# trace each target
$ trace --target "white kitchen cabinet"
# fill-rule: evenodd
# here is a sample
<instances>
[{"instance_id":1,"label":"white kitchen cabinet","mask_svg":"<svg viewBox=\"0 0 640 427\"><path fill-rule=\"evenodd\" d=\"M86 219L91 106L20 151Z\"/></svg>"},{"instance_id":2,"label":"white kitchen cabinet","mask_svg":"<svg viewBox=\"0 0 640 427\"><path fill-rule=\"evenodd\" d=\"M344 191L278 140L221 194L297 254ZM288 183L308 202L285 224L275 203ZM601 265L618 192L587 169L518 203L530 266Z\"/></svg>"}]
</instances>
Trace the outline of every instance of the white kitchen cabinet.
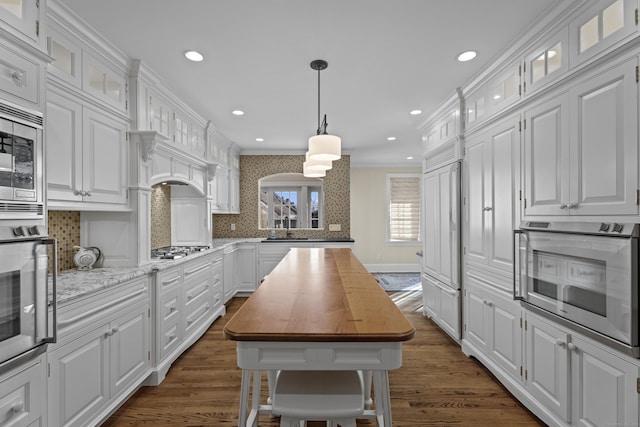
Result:
<instances>
[{"instance_id":1,"label":"white kitchen cabinet","mask_svg":"<svg viewBox=\"0 0 640 427\"><path fill-rule=\"evenodd\" d=\"M15 35L26 42L39 47L43 38L45 28L44 27L42 18L46 10L46 4L45 0L14 0L0 2L0 22L2 28Z\"/></svg>"},{"instance_id":2,"label":"white kitchen cabinet","mask_svg":"<svg viewBox=\"0 0 640 427\"><path fill-rule=\"evenodd\" d=\"M240 175L239 170L235 169L229 170L229 213L240 213Z\"/></svg>"},{"instance_id":3,"label":"white kitchen cabinet","mask_svg":"<svg viewBox=\"0 0 640 427\"><path fill-rule=\"evenodd\" d=\"M618 44L635 36L638 30L637 16L638 0L598 0L583 8L583 12L569 24L569 28L571 52L570 61L572 68L610 49Z\"/></svg>"},{"instance_id":4,"label":"white kitchen cabinet","mask_svg":"<svg viewBox=\"0 0 640 427\"><path fill-rule=\"evenodd\" d=\"M551 323L535 317L528 313L525 318L526 344L525 386L532 396L546 407L553 410L565 420L570 422L570 385L569 356L567 346L570 336L568 332Z\"/></svg>"},{"instance_id":5,"label":"white kitchen cabinet","mask_svg":"<svg viewBox=\"0 0 640 427\"><path fill-rule=\"evenodd\" d=\"M223 253L223 287L224 303L228 302L235 294L237 290L235 285L238 277L238 249L237 245L231 245L224 248Z\"/></svg>"},{"instance_id":6,"label":"white kitchen cabinet","mask_svg":"<svg viewBox=\"0 0 640 427\"><path fill-rule=\"evenodd\" d=\"M563 75L569 69L568 28L564 27L563 29L549 36L542 42L528 53L525 57L523 68L523 92L525 96L529 96L541 88Z\"/></svg>"},{"instance_id":7,"label":"white kitchen cabinet","mask_svg":"<svg viewBox=\"0 0 640 427\"><path fill-rule=\"evenodd\" d=\"M124 121L84 106L75 98L48 91L46 112L47 128L45 139L47 158L47 184L49 207L60 208L103 210L127 210L128 164L127 125Z\"/></svg>"},{"instance_id":8,"label":"white kitchen cabinet","mask_svg":"<svg viewBox=\"0 0 640 427\"><path fill-rule=\"evenodd\" d=\"M82 88L84 92L93 96L98 99L103 103L119 110L124 113L128 113L128 91L127 76L126 72L116 69L97 59L92 52L85 50L82 56Z\"/></svg>"},{"instance_id":9,"label":"white kitchen cabinet","mask_svg":"<svg viewBox=\"0 0 640 427\"><path fill-rule=\"evenodd\" d=\"M161 135L168 139L171 139L173 130L173 124L172 120L173 116L173 111L169 104L161 95L154 91L150 91L148 99L149 105L148 109L149 119L149 129L157 132Z\"/></svg>"},{"instance_id":10,"label":"white kitchen cabinet","mask_svg":"<svg viewBox=\"0 0 640 427\"><path fill-rule=\"evenodd\" d=\"M215 179L209 184L216 188L210 193L216 197L212 200L212 213L229 213L229 170L225 167L218 167L216 171Z\"/></svg>"},{"instance_id":11,"label":"white kitchen cabinet","mask_svg":"<svg viewBox=\"0 0 640 427\"><path fill-rule=\"evenodd\" d=\"M46 400L46 355L43 354L0 376L0 421L0 425L8 427L31 426L46 426L47 422L45 410Z\"/></svg>"},{"instance_id":12,"label":"white kitchen cabinet","mask_svg":"<svg viewBox=\"0 0 640 427\"><path fill-rule=\"evenodd\" d=\"M608 69L594 71L573 85L566 94L561 94L525 112L525 150L524 157L525 215L638 215L637 193L638 187L638 105L638 85L636 78L637 57Z\"/></svg>"},{"instance_id":13,"label":"white kitchen cabinet","mask_svg":"<svg viewBox=\"0 0 640 427\"><path fill-rule=\"evenodd\" d=\"M464 324L463 339L473 347L473 351L465 351L475 354L478 358L494 365L504 373L517 382L521 381L522 351L521 309L518 303L510 300L471 278L466 281L464 292Z\"/></svg>"},{"instance_id":14,"label":"white kitchen cabinet","mask_svg":"<svg viewBox=\"0 0 640 427\"><path fill-rule=\"evenodd\" d=\"M562 199L568 199L569 161L569 93L562 93L525 111L524 116L524 189L525 197L523 209L525 215L550 215L568 212L568 209L561 210Z\"/></svg>"},{"instance_id":15,"label":"white kitchen cabinet","mask_svg":"<svg viewBox=\"0 0 640 427\"><path fill-rule=\"evenodd\" d=\"M236 288L237 292L252 292L256 290L257 284L256 272L257 262L257 255L256 244L252 243L238 243L237 267Z\"/></svg>"},{"instance_id":16,"label":"white kitchen cabinet","mask_svg":"<svg viewBox=\"0 0 640 427\"><path fill-rule=\"evenodd\" d=\"M211 279L212 256L203 256L185 264L183 272L184 278L182 285L182 294L183 308L182 327L185 337L189 337L196 333L199 328L206 328L212 321L211 317L212 313L213 299Z\"/></svg>"},{"instance_id":17,"label":"white kitchen cabinet","mask_svg":"<svg viewBox=\"0 0 640 427\"><path fill-rule=\"evenodd\" d=\"M0 45L0 80L0 94L6 99L22 104L26 101L30 103L38 105L38 111L40 111L41 90L41 74L45 68L38 61L23 53L17 48L5 42Z\"/></svg>"},{"instance_id":18,"label":"white kitchen cabinet","mask_svg":"<svg viewBox=\"0 0 640 427\"><path fill-rule=\"evenodd\" d=\"M529 393L546 407L553 410L571 425L579 426L632 425L637 423L638 413L637 380L640 370L638 365L622 359L598 344L571 332L542 317L526 312L526 356L525 385Z\"/></svg>"},{"instance_id":19,"label":"white kitchen cabinet","mask_svg":"<svg viewBox=\"0 0 640 427\"><path fill-rule=\"evenodd\" d=\"M451 288L438 282L427 275L422 275L423 302L423 309L424 315L430 318L435 322L446 332L458 342L461 336L460 290Z\"/></svg>"},{"instance_id":20,"label":"white kitchen cabinet","mask_svg":"<svg viewBox=\"0 0 640 427\"><path fill-rule=\"evenodd\" d=\"M215 252L212 258L211 277L211 284L213 300L213 310L217 311L220 310L224 315L224 282L223 284L224 274L223 254L221 250Z\"/></svg>"},{"instance_id":21,"label":"white kitchen cabinet","mask_svg":"<svg viewBox=\"0 0 640 427\"><path fill-rule=\"evenodd\" d=\"M155 272L154 286L155 292L154 310L155 314L154 351L153 357L154 370L146 385L158 385L163 381L173 362L188 348L200 338L216 318L224 314L225 310L223 299L223 270L222 251L215 251L185 261L172 267Z\"/></svg>"},{"instance_id":22,"label":"white kitchen cabinet","mask_svg":"<svg viewBox=\"0 0 640 427\"><path fill-rule=\"evenodd\" d=\"M140 385L150 372L150 318L148 277L143 277L122 285L106 294L97 294L59 309L59 343L52 346L48 355L49 374L48 389L48 416L52 426L82 426L97 423L111 412L108 408L118 406L128 395Z\"/></svg>"},{"instance_id":23,"label":"white kitchen cabinet","mask_svg":"<svg viewBox=\"0 0 640 427\"><path fill-rule=\"evenodd\" d=\"M459 173L460 163L455 163L424 174L423 178L424 221L423 256L423 271L453 289L459 289L460 285L459 258L460 215L459 198Z\"/></svg>"},{"instance_id":24,"label":"white kitchen cabinet","mask_svg":"<svg viewBox=\"0 0 640 427\"><path fill-rule=\"evenodd\" d=\"M503 280L492 281L494 285L507 291L511 289L513 230L519 219L519 203L516 195L519 190L519 145L520 141L519 122L517 117L502 121L492 126L480 135L469 138L465 156L466 180L465 205L464 209L466 238L464 251L468 274L470 270L468 265L475 264L482 269L502 271Z\"/></svg>"},{"instance_id":25,"label":"white kitchen cabinet","mask_svg":"<svg viewBox=\"0 0 640 427\"><path fill-rule=\"evenodd\" d=\"M156 364L165 359L170 353L176 349L182 339L181 317L182 309L181 286L183 279L182 268L176 267L155 273L155 293L156 297L155 306L155 354Z\"/></svg>"},{"instance_id":26,"label":"white kitchen cabinet","mask_svg":"<svg viewBox=\"0 0 640 427\"><path fill-rule=\"evenodd\" d=\"M623 360L586 340L573 335L567 346L571 353L571 393L572 399L571 416L572 424L580 427L603 426L607 425L618 426L632 425L637 423L639 413L637 387L637 379L640 373L638 366Z\"/></svg>"},{"instance_id":27,"label":"white kitchen cabinet","mask_svg":"<svg viewBox=\"0 0 640 427\"><path fill-rule=\"evenodd\" d=\"M178 148L184 152L189 152L190 134L189 123L188 119L179 113L173 112L173 142Z\"/></svg>"}]
</instances>

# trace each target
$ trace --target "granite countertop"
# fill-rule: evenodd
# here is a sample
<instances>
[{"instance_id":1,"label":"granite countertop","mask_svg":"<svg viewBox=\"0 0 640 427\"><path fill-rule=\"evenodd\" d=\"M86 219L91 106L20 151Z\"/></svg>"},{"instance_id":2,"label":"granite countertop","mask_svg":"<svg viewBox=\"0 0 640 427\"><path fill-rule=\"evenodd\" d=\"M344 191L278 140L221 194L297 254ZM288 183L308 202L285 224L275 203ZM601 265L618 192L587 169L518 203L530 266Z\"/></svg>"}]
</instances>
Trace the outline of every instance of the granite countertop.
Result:
<instances>
[{"instance_id":1,"label":"granite countertop","mask_svg":"<svg viewBox=\"0 0 640 427\"><path fill-rule=\"evenodd\" d=\"M76 269L66 270L58 273L56 291L58 304L62 304L100 290L105 289L136 278L173 267L219 250L230 244L247 242L252 243L259 243L263 238L246 238L230 239L212 239L211 248L205 251L194 253L182 258L174 260L154 260L149 264L137 267L116 267L94 268L90 270L81 271Z\"/></svg>"}]
</instances>

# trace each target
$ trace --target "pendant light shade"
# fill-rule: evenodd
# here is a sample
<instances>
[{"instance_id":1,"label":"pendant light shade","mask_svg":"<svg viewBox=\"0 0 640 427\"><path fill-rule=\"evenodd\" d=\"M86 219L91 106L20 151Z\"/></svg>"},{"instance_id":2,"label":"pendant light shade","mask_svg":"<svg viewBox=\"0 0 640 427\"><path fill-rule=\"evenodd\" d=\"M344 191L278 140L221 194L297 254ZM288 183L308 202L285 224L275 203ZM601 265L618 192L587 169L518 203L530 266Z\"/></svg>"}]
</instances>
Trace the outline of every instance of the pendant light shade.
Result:
<instances>
[{"instance_id":1,"label":"pendant light shade","mask_svg":"<svg viewBox=\"0 0 640 427\"><path fill-rule=\"evenodd\" d=\"M341 138L327 133L327 119L325 114L322 123L320 121L320 71L328 68L328 63L323 60L313 60L310 65L312 69L318 71L318 126L316 135L309 138L309 151L308 160L314 160L331 161L340 159L341 155Z\"/></svg>"},{"instance_id":2,"label":"pendant light shade","mask_svg":"<svg viewBox=\"0 0 640 427\"><path fill-rule=\"evenodd\" d=\"M341 138L333 135L325 134L319 134L309 138L309 159L314 160L319 160L330 161L339 160L341 157Z\"/></svg>"},{"instance_id":3,"label":"pendant light shade","mask_svg":"<svg viewBox=\"0 0 640 427\"><path fill-rule=\"evenodd\" d=\"M311 159L309 151L306 151L306 160L304 163L308 170L322 170L326 171L332 168L332 162L329 160L321 160Z\"/></svg>"},{"instance_id":4,"label":"pendant light shade","mask_svg":"<svg viewBox=\"0 0 640 427\"><path fill-rule=\"evenodd\" d=\"M303 174L305 177L316 178L325 177L326 175L326 170L310 169L308 167L307 162L303 162Z\"/></svg>"}]
</instances>

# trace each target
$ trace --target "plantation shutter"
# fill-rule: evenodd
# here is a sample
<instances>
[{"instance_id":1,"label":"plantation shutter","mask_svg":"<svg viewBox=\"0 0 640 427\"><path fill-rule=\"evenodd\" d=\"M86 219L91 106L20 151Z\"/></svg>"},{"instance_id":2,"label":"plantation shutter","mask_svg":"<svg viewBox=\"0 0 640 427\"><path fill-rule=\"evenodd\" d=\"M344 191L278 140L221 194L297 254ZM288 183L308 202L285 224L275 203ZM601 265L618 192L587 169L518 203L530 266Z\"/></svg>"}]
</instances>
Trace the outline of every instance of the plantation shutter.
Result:
<instances>
[{"instance_id":1,"label":"plantation shutter","mask_svg":"<svg viewBox=\"0 0 640 427\"><path fill-rule=\"evenodd\" d=\"M420 176L389 176L389 239L392 241L418 241L420 229Z\"/></svg>"}]
</instances>

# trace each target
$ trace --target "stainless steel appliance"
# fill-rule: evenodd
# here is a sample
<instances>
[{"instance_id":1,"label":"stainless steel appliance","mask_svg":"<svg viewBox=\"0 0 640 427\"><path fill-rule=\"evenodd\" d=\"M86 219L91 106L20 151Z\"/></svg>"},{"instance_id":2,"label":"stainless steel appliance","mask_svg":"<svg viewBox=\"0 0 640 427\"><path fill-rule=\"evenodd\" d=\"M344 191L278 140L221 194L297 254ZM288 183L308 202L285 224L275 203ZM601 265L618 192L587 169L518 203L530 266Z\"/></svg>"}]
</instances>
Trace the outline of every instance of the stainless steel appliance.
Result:
<instances>
[{"instance_id":1,"label":"stainless steel appliance","mask_svg":"<svg viewBox=\"0 0 640 427\"><path fill-rule=\"evenodd\" d=\"M43 150L42 133L43 117L41 113L24 109L4 102L0 102L0 219L31 218L44 218L43 193Z\"/></svg>"},{"instance_id":2,"label":"stainless steel appliance","mask_svg":"<svg viewBox=\"0 0 640 427\"><path fill-rule=\"evenodd\" d=\"M52 256L54 273L56 268L55 258L56 250L55 240L40 236L46 233L43 225L31 225L27 226L0 224L0 288L0 372L3 372L44 351L47 343L56 341L56 327L55 323L56 309L55 272L50 283L48 276L48 261Z\"/></svg>"},{"instance_id":3,"label":"stainless steel appliance","mask_svg":"<svg viewBox=\"0 0 640 427\"><path fill-rule=\"evenodd\" d=\"M640 358L638 306L639 301L638 284L638 241L640 230L639 224L525 221L516 232L518 255L513 267L520 271L514 271L514 298L522 300L528 307L542 314L550 315L555 319L592 337Z\"/></svg>"}]
</instances>

